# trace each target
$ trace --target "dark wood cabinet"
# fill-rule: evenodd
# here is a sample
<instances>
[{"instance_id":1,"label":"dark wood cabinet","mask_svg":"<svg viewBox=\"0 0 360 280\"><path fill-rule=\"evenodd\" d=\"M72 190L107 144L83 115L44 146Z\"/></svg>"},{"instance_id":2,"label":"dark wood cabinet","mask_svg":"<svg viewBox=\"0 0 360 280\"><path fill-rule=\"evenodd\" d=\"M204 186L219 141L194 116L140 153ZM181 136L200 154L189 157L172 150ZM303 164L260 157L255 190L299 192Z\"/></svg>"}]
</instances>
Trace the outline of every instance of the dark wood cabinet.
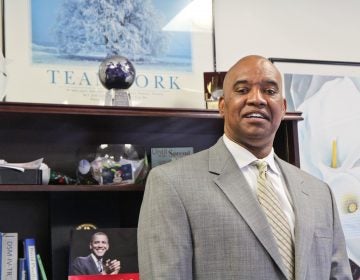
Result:
<instances>
[{"instance_id":1,"label":"dark wood cabinet","mask_svg":"<svg viewBox=\"0 0 360 280\"><path fill-rule=\"evenodd\" d=\"M41 158L52 169L63 173L71 177L75 177L76 168L82 152L93 148L100 144L125 144L129 143L144 146L151 161L150 147L193 147L195 152L205 149L214 144L223 133L223 121L217 111L180 109L119 107L17 103L4 102L0 104L0 158L10 162L26 162ZM19 233L19 238L32 237L36 238L37 248L45 263L45 267L50 279L59 280L65 279L67 274L70 233L77 225L84 223L92 223L99 227L136 227L143 193L144 185L97 186L73 185L0 185L0 231L8 232L15 231ZM301 118L300 113L287 113L276 136L274 148L279 157L299 166L299 160L297 130L297 123Z\"/></svg>"}]
</instances>

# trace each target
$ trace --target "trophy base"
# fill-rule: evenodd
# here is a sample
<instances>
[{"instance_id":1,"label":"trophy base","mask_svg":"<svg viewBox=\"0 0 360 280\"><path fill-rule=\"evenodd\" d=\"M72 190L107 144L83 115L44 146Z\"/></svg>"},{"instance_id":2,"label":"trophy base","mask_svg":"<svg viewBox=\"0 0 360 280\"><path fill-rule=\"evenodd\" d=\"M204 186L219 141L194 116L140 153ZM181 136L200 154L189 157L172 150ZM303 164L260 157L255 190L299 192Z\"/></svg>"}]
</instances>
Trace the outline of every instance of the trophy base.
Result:
<instances>
[{"instance_id":1,"label":"trophy base","mask_svg":"<svg viewBox=\"0 0 360 280\"><path fill-rule=\"evenodd\" d=\"M131 101L129 92L123 89L111 89L106 93L105 100L105 105L110 106L131 106Z\"/></svg>"},{"instance_id":2,"label":"trophy base","mask_svg":"<svg viewBox=\"0 0 360 280\"><path fill-rule=\"evenodd\" d=\"M206 109L217 110L218 110L218 104L219 104L218 100L206 100Z\"/></svg>"}]
</instances>

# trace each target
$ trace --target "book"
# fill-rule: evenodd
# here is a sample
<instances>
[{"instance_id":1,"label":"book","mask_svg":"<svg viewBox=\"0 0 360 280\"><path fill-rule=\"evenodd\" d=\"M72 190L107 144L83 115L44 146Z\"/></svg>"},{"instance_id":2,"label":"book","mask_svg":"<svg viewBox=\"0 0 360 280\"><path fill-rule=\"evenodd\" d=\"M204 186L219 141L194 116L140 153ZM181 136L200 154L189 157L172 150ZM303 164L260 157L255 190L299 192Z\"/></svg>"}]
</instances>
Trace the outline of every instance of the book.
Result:
<instances>
[{"instance_id":1,"label":"book","mask_svg":"<svg viewBox=\"0 0 360 280\"><path fill-rule=\"evenodd\" d=\"M151 166L153 167L172 161L188 155L193 154L193 147L171 147L167 148L166 147L162 148L151 148Z\"/></svg>"},{"instance_id":2,"label":"book","mask_svg":"<svg viewBox=\"0 0 360 280\"><path fill-rule=\"evenodd\" d=\"M2 270L2 238L3 234L1 232L0 235L0 276L1 278Z\"/></svg>"},{"instance_id":3,"label":"book","mask_svg":"<svg viewBox=\"0 0 360 280\"><path fill-rule=\"evenodd\" d=\"M1 269L1 275L0 279L7 280L17 280L17 271L18 249L18 233L1 233Z\"/></svg>"},{"instance_id":4,"label":"book","mask_svg":"<svg viewBox=\"0 0 360 280\"><path fill-rule=\"evenodd\" d=\"M27 280L40 280L39 276L37 260L36 255L36 248L35 239L33 238L27 238L23 240L24 248L24 253L26 266L26 270Z\"/></svg>"},{"instance_id":5,"label":"book","mask_svg":"<svg viewBox=\"0 0 360 280\"><path fill-rule=\"evenodd\" d=\"M26 262L25 258L19 258L18 261L18 280L26 280Z\"/></svg>"},{"instance_id":6,"label":"book","mask_svg":"<svg viewBox=\"0 0 360 280\"><path fill-rule=\"evenodd\" d=\"M43 263L41 258L40 254L38 254L36 255L38 264L38 268L40 272L41 280L47 280L47 278Z\"/></svg>"},{"instance_id":7,"label":"book","mask_svg":"<svg viewBox=\"0 0 360 280\"><path fill-rule=\"evenodd\" d=\"M138 275L137 242L137 228L100 228L89 230L73 230L71 234L69 265L69 271L68 275L73 277L68 279L95 279L90 277L84 278L77 278L74 276L94 276L103 279L131 279L135 280ZM116 265L113 267L106 264L111 262ZM118 278L109 278L109 276L116 277ZM116 270L114 267L121 268ZM116 273L111 276L110 273ZM104 272L108 274L103 275Z\"/></svg>"}]
</instances>

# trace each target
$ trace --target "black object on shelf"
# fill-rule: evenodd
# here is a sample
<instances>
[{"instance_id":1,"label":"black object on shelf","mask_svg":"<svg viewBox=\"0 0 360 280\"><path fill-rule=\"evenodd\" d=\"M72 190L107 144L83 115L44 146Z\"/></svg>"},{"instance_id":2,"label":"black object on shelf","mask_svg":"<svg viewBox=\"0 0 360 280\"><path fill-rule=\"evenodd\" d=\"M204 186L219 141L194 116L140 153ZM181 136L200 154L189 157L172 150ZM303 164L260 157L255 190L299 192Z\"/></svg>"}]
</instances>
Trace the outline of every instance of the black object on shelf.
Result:
<instances>
[{"instance_id":1,"label":"black object on shelf","mask_svg":"<svg viewBox=\"0 0 360 280\"><path fill-rule=\"evenodd\" d=\"M42 184L42 170L36 169L27 169L23 172L15 169L7 168L0 168L0 184L34 184L39 185L37 184Z\"/></svg>"}]
</instances>

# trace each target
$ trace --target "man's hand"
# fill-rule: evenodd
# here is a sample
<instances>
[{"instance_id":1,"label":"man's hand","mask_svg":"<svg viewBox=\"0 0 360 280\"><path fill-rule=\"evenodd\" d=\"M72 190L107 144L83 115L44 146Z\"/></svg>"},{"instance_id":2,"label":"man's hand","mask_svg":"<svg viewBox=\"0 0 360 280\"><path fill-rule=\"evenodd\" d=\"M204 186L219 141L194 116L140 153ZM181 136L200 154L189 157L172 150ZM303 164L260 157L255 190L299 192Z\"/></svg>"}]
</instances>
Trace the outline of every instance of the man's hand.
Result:
<instances>
[{"instance_id":1,"label":"man's hand","mask_svg":"<svg viewBox=\"0 0 360 280\"><path fill-rule=\"evenodd\" d=\"M113 260L107 259L104 266L104 274L109 274L113 275L114 274L118 274L120 272L121 266L120 261L115 259Z\"/></svg>"}]
</instances>

